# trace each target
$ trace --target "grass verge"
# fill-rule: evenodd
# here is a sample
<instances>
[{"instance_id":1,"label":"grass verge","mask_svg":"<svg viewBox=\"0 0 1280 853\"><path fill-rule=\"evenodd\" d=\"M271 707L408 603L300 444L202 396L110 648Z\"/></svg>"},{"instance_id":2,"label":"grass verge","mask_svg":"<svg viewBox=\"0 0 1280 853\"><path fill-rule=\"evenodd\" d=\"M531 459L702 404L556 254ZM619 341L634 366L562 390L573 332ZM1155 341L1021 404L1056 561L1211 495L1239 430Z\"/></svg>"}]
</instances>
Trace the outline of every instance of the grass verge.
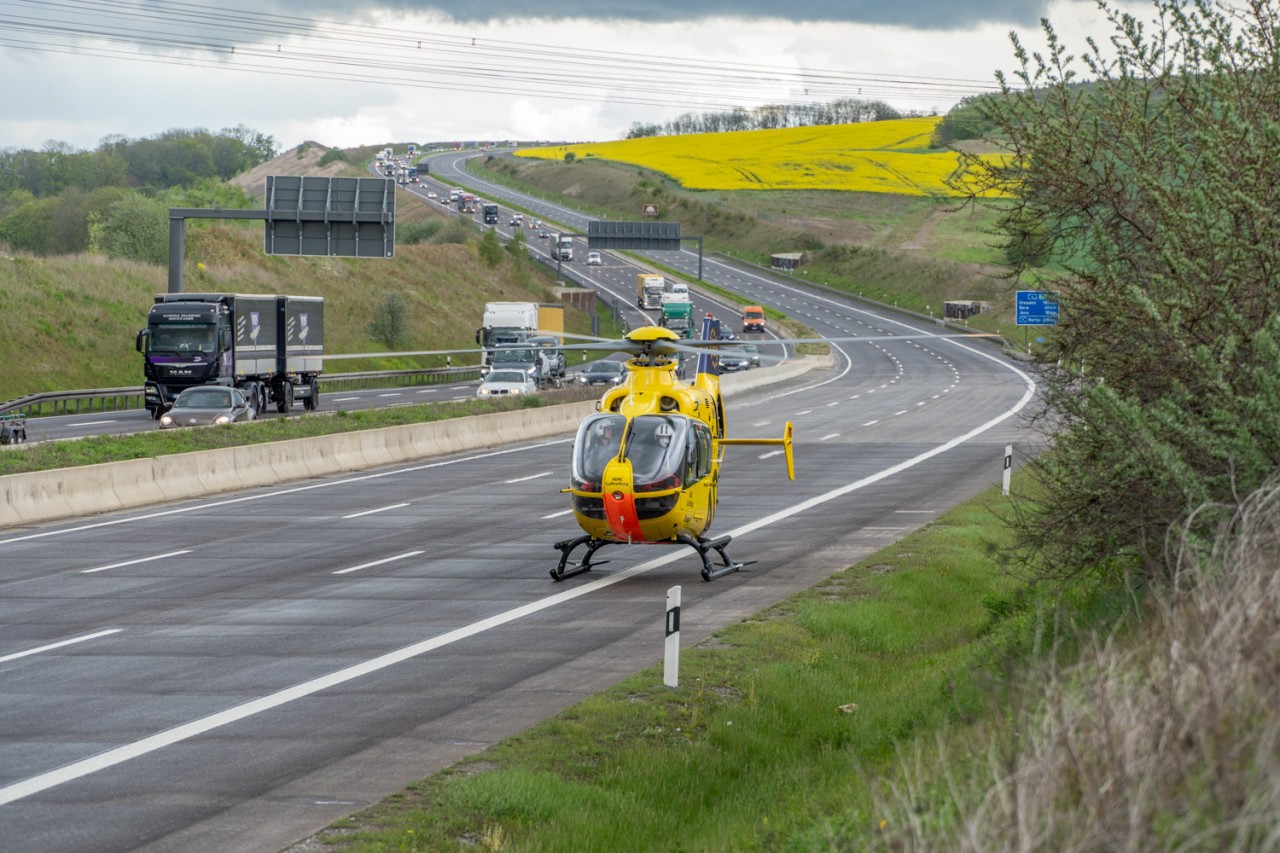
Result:
<instances>
[{"instance_id":1,"label":"grass verge","mask_svg":"<svg viewBox=\"0 0 1280 853\"><path fill-rule=\"evenodd\" d=\"M565 388L516 399L428 403L373 410L343 411L296 417L274 417L243 424L165 431L155 430L123 436L95 436L76 440L33 443L0 453L0 475L14 474L270 442L405 425L591 399L599 396L598 390L568 384Z\"/></svg>"},{"instance_id":2,"label":"grass verge","mask_svg":"<svg viewBox=\"0 0 1280 853\"><path fill-rule=\"evenodd\" d=\"M312 839L342 851L499 849L508 850L677 850L808 849L828 847L826 826L861 827L869 844L883 830L874 791L877 775L893 771L901 744L928 740L950 725L968 726L987 712L1009 648L1018 648L1033 624L1025 608L1008 606L1026 595L1022 585L998 569L991 554L1006 543L1007 530L994 513L1001 496L994 490L961 505L926 527L822 583L715 635L681 656L681 688L665 688L660 665L650 668L611 689L341 822Z\"/></svg>"}]
</instances>

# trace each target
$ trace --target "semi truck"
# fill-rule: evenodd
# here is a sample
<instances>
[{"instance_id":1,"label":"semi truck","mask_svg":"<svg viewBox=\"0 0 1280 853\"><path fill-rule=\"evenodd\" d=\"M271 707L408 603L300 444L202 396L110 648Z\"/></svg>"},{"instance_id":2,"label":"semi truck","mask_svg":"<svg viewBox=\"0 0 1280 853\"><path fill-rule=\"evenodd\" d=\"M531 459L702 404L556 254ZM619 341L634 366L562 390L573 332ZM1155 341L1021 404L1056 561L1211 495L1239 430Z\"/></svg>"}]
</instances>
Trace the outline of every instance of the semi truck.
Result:
<instances>
[{"instance_id":1,"label":"semi truck","mask_svg":"<svg viewBox=\"0 0 1280 853\"><path fill-rule=\"evenodd\" d=\"M662 297L665 292L665 281L663 275L644 273L639 273L637 277L637 305L643 309L660 309L662 304Z\"/></svg>"},{"instance_id":2,"label":"semi truck","mask_svg":"<svg viewBox=\"0 0 1280 853\"><path fill-rule=\"evenodd\" d=\"M573 245L572 236L568 234L554 233L550 234L551 256L552 260L573 261Z\"/></svg>"},{"instance_id":3,"label":"semi truck","mask_svg":"<svg viewBox=\"0 0 1280 853\"><path fill-rule=\"evenodd\" d=\"M564 308L562 304L526 302L490 302L485 305L482 325L476 332L476 344L483 348L481 367L486 371L492 363L493 349L500 346L521 344L538 335L552 335L562 342L564 330Z\"/></svg>"},{"instance_id":4,"label":"semi truck","mask_svg":"<svg viewBox=\"0 0 1280 853\"><path fill-rule=\"evenodd\" d=\"M498 222L498 217L499 209L497 204L493 203L485 203L483 206L483 222L486 224L492 224L496 225Z\"/></svg>"},{"instance_id":5,"label":"semi truck","mask_svg":"<svg viewBox=\"0 0 1280 853\"><path fill-rule=\"evenodd\" d=\"M661 303L660 325L673 331L685 339L691 339L694 333L693 312L693 305L690 301L673 299L668 298Z\"/></svg>"},{"instance_id":6,"label":"semi truck","mask_svg":"<svg viewBox=\"0 0 1280 853\"><path fill-rule=\"evenodd\" d=\"M319 405L319 379L323 366L324 303L321 297L211 293L170 293L156 295L149 312L146 327L136 334L136 348L144 356L144 406L158 420L182 390L199 385L222 385L240 388L259 414L274 403L280 413L288 413L299 400L308 411Z\"/></svg>"}]
</instances>

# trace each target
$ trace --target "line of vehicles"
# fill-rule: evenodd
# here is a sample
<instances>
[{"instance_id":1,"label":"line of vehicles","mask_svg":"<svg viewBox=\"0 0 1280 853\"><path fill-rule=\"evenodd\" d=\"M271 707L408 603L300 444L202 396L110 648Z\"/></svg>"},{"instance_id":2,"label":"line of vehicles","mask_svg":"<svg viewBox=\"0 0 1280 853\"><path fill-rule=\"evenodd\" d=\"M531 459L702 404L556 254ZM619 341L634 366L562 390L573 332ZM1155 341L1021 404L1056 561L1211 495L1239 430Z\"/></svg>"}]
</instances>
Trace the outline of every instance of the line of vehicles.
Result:
<instances>
[{"instance_id":1,"label":"line of vehicles","mask_svg":"<svg viewBox=\"0 0 1280 853\"><path fill-rule=\"evenodd\" d=\"M136 349L143 354L145 407L162 428L252 420L270 405L287 414L299 403L308 411L319 406L319 380L323 367L324 301L317 297L214 293L157 294L144 327L136 335ZM482 325L476 332L485 377L479 395L527 393L563 384L566 374L563 306L525 302L494 302L486 304ZM696 319L687 284L651 272L637 275L637 303L642 308L659 310L658 324L686 340L693 338ZM540 220L529 220L516 211L511 218L512 227L525 225L548 235L553 259L573 260L573 238L568 234L546 232ZM448 199L465 213L480 206L486 224L498 224L499 206L454 187ZM585 384L617 384L626 375L605 361L580 375ZM11 416L0 423L0 444L26 440L25 423ZM747 306L743 313L743 333L764 331L764 313L760 306ZM405 170L389 148L377 154L380 169ZM722 369L736 369L737 358L722 357ZM601 263L599 252L590 252L588 263ZM758 354L745 360L745 368L758 363Z\"/></svg>"}]
</instances>

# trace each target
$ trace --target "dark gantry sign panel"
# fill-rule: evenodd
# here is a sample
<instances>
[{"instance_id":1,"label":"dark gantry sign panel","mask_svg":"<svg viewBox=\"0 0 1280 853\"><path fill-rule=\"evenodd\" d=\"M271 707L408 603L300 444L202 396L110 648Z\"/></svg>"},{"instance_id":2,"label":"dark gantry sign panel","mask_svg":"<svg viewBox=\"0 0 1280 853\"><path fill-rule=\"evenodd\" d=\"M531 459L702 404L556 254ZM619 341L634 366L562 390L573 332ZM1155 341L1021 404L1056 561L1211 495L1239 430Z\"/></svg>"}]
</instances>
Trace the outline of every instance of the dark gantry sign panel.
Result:
<instances>
[{"instance_id":1,"label":"dark gantry sign panel","mask_svg":"<svg viewBox=\"0 0 1280 853\"><path fill-rule=\"evenodd\" d=\"M677 250L681 249L680 223L676 222L592 220L588 224L588 249Z\"/></svg>"},{"instance_id":2,"label":"dark gantry sign panel","mask_svg":"<svg viewBox=\"0 0 1280 853\"><path fill-rule=\"evenodd\" d=\"M391 179L305 176L268 176L266 184L266 218L263 249L267 254L377 258L394 257L395 181Z\"/></svg>"}]
</instances>

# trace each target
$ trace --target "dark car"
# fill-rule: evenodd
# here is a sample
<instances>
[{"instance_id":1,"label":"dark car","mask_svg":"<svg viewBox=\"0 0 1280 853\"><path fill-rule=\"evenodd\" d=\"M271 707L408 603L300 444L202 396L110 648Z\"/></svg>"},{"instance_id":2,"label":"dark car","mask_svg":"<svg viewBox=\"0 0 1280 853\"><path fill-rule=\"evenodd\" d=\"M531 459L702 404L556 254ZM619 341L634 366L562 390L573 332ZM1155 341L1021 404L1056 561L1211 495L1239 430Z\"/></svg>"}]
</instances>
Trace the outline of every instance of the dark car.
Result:
<instances>
[{"instance_id":1,"label":"dark car","mask_svg":"<svg viewBox=\"0 0 1280 853\"><path fill-rule=\"evenodd\" d=\"M752 344L741 344L735 347L723 349L720 354L719 361L721 372L734 372L760 366L758 347Z\"/></svg>"},{"instance_id":2,"label":"dark car","mask_svg":"<svg viewBox=\"0 0 1280 853\"><path fill-rule=\"evenodd\" d=\"M195 426L203 426L250 421L256 418L257 413L239 389L222 386L200 386L187 389L178 394L171 408L160 418L159 425L161 429Z\"/></svg>"},{"instance_id":3,"label":"dark car","mask_svg":"<svg viewBox=\"0 0 1280 853\"><path fill-rule=\"evenodd\" d=\"M600 360L588 364L584 370L579 376L579 383L593 385L601 384L614 385L620 385L627 379L626 365L622 362L610 360Z\"/></svg>"}]
</instances>

